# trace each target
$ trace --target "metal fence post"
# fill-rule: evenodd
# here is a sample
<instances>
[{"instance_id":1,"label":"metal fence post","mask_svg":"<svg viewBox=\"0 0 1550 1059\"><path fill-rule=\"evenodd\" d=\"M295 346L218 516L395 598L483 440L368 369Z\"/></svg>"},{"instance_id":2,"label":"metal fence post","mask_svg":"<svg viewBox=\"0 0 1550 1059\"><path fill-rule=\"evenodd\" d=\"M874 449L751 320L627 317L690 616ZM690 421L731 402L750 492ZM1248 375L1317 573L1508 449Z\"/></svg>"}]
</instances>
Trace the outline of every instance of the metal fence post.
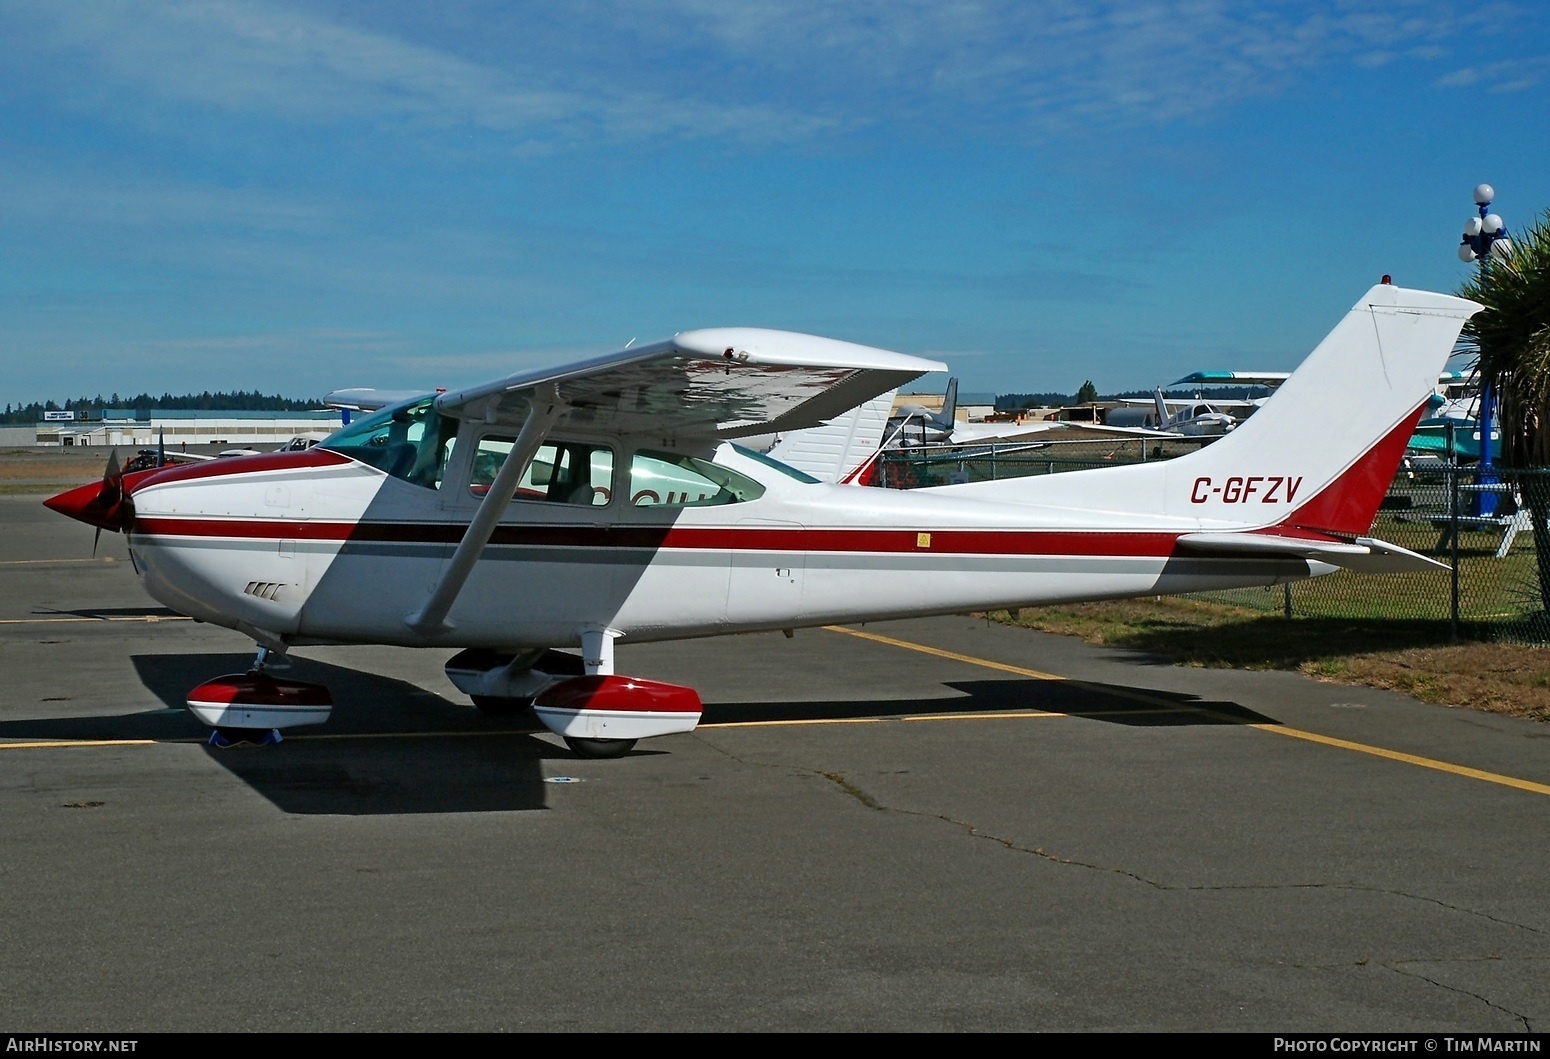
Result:
<instances>
[{"instance_id":1,"label":"metal fence post","mask_svg":"<svg viewBox=\"0 0 1550 1059\"><path fill-rule=\"evenodd\" d=\"M1459 466L1456 461L1450 467L1450 532L1451 536L1450 605L1450 642L1458 643L1460 600L1459 561L1459 502L1460 498L1459 481Z\"/></svg>"}]
</instances>

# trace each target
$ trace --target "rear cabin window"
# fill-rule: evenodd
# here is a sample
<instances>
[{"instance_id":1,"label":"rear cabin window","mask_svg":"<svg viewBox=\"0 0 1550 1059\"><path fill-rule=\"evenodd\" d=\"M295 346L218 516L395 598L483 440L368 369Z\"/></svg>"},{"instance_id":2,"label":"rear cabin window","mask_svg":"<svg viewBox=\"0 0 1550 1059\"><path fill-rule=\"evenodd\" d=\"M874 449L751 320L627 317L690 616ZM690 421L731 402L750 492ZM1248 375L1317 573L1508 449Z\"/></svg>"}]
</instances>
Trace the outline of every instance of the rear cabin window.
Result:
<instances>
[{"instance_id":1,"label":"rear cabin window","mask_svg":"<svg viewBox=\"0 0 1550 1059\"><path fill-rule=\"evenodd\" d=\"M632 506L642 507L723 505L754 500L763 494L764 487L752 479L721 465L694 457L642 450L634 454L630 470L629 501Z\"/></svg>"},{"instance_id":2,"label":"rear cabin window","mask_svg":"<svg viewBox=\"0 0 1550 1059\"><path fill-rule=\"evenodd\" d=\"M610 448L584 443L558 442L541 445L519 481L514 499L601 507L609 503L613 494L614 455ZM486 436L480 440L473 464L470 489L477 496L485 496L516 441L514 437Z\"/></svg>"},{"instance_id":3,"label":"rear cabin window","mask_svg":"<svg viewBox=\"0 0 1550 1059\"><path fill-rule=\"evenodd\" d=\"M426 488L439 489L455 443L458 421L434 412L435 394L381 410L342 429L320 442L318 447L334 451L375 467L392 476Z\"/></svg>"}]
</instances>

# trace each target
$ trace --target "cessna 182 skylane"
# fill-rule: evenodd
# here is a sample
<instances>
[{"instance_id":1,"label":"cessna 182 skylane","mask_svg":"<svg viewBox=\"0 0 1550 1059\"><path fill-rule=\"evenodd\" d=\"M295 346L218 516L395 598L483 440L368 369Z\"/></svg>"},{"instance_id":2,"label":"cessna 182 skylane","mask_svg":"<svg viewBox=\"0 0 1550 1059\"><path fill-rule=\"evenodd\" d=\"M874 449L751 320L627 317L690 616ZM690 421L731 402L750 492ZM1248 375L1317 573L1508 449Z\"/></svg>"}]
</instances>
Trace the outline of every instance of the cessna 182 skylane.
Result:
<instances>
[{"instance_id":1,"label":"cessna 182 skylane","mask_svg":"<svg viewBox=\"0 0 1550 1059\"><path fill-rule=\"evenodd\" d=\"M736 439L815 426L940 365L897 353L787 332L735 328L686 332L658 344L400 403L358 420L314 448L115 475L49 499L50 508L126 535L135 567L153 597L184 614L243 632L260 646L252 672L217 678L189 692L191 711L218 730L262 730L325 720L331 704L325 687L275 679L264 666L293 646L357 643L464 649L448 663L449 678L485 709L532 708L581 755L616 756L640 738L692 730L702 711L693 689L616 674L614 644L1072 601L1275 584L1345 568L1371 572L1432 568L1434 561L1364 535L1473 302L1381 284L1366 294L1258 414L1213 445L1171 461L899 492L824 483L735 444Z\"/></svg>"}]
</instances>

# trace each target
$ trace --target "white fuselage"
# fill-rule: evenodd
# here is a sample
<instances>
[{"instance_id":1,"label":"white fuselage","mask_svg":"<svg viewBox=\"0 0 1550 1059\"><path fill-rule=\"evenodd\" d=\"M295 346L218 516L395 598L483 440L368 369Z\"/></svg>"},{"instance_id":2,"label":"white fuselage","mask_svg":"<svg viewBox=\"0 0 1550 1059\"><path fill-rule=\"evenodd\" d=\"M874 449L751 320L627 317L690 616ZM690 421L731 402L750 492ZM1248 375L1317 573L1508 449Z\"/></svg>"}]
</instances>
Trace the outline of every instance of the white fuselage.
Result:
<instances>
[{"instance_id":1,"label":"white fuselage","mask_svg":"<svg viewBox=\"0 0 1550 1059\"><path fill-rule=\"evenodd\" d=\"M1333 568L1295 558L1197 557L1175 554L1178 536L1218 525L1209 518L1083 510L985 498L972 486L906 492L803 482L723 445L715 459L765 486L758 499L709 506L637 507L626 503L627 490L598 507L515 499L451 608L445 630L418 633L404 620L425 603L481 500L469 488L427 488L323 449L163 471L134 485L130 551L151 595L181 613L284 643L379 643L418 646L514 648L577 645L583 627L605 627L629 642L1126 596L1275 584Z\"/></svg>"}]
</instances>

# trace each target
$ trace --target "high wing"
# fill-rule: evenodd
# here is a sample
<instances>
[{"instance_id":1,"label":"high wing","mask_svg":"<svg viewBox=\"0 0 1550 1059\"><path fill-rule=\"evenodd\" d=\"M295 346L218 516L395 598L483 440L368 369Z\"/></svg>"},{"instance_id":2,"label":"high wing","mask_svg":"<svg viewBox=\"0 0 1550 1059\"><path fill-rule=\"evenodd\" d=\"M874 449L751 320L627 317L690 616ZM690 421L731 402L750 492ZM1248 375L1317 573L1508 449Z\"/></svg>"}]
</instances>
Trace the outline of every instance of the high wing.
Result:
<instances>
[{"instance_id":1,"label":"high wing","mask_svg":"<svg viewBox=\"0 0 1550 1059\"><path fill-rule=\"evenodd\" d=\"M1019 424L981 423L960 424L949 440L953 445L995 443L1013 443L1036 439L1045 442L1077 442L1121 438L1142 438L1177 441L1184 436L1176 431L1163 431L1146 427L1113 425L1078 421L1045 420Z\"/></svg>"},{"instance_id":2,"label":"high wing","mask_svg":"<svg viewBox=\"0 0 1550 1059\"><path fill-rule=\"evenodd\" d=\"M752 328L724 328L684 332L667 341L561 367L516 374L499 381L437 396L436 407L444 415L518 429L510 451L423 605L404 619L410 628L422 631L445 628L445 619L518 486L518 477L545 437L555 429L579 429L619 436L654 437L675 441L729 439L818 426L928 371L946 370L944 365L897 353L809 335Z\"/></svg>"},{"instance_id":3,"label":"high wing","mask_svg":"<svg viewBox=\"0 0 1550 1059\"><path fill-rule=\"evenodd\" d=\"M510 425L522 424L536 401L559 405L554 428L579 428L622 435L730 439L817 426L926 373L947 370L943 364L885 350L805 334L754 328L718 328L683 332L668 340L560 367L518 373L498 381L442 394L435 403L439 412L454 417Z\"/></svg>"},{"instance_id":4,"label":"high wing","mask_svg":"<svg viewBox=\"0 0 1550 1059\"><path fill-rule=\"evenodd\" d=\"M374 411L424 395L426 390L388 390L362 387L336 390L325 395L324 401L325 407L355 411Z\"/></svg>"},{"instance_id":5,"label":"high wing","mask_svg":"<svg viewBox=\"0 0 1550 1059\"><path fill-rule=\"evenodd\" d=\"M1281 371L1195 371L1168 385L1172 387L1194 385L1217 386L1237 385L1244 386L1254 385L1276 387L1287 381L1292 373Z\"/></svg>"}]
</instances>

